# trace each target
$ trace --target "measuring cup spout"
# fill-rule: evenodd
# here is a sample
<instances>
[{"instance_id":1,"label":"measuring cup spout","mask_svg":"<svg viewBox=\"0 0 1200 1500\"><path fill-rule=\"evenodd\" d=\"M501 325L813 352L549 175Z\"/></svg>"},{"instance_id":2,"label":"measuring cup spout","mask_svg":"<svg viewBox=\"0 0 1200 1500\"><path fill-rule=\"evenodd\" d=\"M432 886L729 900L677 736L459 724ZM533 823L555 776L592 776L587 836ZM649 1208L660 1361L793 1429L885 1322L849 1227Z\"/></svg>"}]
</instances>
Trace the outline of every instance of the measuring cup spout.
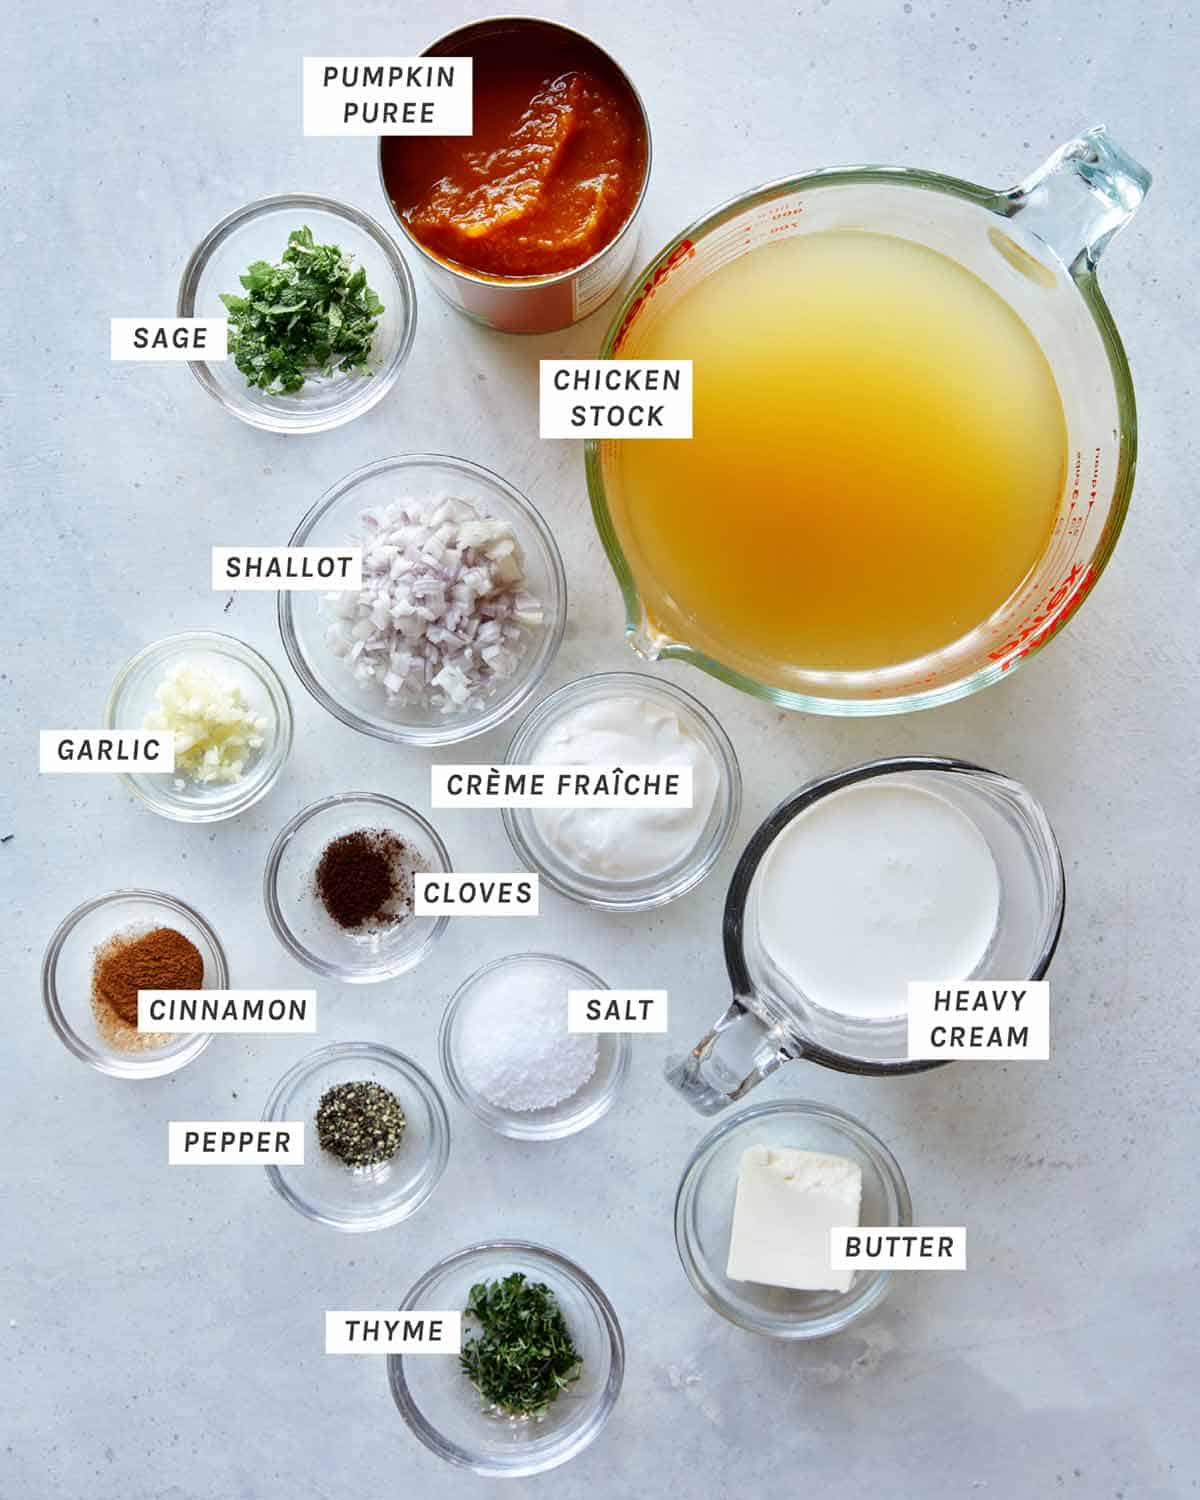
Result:
<instances>
[{"instance_id":1,"label":"measuring cup spout","mask_svg":"<svg viewBox=\"0 0 1200 1500\"><path fill-rule=\"evenodd\" d=\"M1111 239L1133 217L1151 184L1151 174L1120 147L1102 125L1094 127L1059 148L1040 168L1003 196L1001 212L1041 239L1075 276L1092 271Z\"/></svg>"},{"instance_id":2,"label":"measuring cup spout","mask_svg":"<svg viewBox=\"0 0 1200 1500\"><path fill-rule=\"evenodd\" d=\"M778 1028L768 1028L735 997L721 1017L687 1055L670 1059L663 1070L667 1080L700 1114L711 1115L736 1102L784 1063L799 1054ZM749 1069L732 1068L717 1051L718 1043L732 1036L734 1042L750 1046Z\"/></svg>"}]
</instances>

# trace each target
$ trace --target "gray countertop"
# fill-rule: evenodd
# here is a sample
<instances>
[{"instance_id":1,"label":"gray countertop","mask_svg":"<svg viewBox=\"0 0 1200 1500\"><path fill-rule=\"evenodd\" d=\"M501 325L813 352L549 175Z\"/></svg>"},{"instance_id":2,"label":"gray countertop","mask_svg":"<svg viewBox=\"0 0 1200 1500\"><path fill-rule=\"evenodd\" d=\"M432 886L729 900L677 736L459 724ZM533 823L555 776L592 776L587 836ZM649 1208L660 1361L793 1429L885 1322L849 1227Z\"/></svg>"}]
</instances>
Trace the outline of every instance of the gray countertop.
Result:
<instances>
[{"instance_id":1,"label":"gray countertop","mask_svg":"<svg viewBox=\"0 0 1200 1500\"><path fill-rule=\"evenodd\" d=\"M495 468L536 499L557 531L573 595L567 637L549 683L628 665L617 592L591 523L578 447L538 440L534 399L538 356L594 354L610 314L546 339L511 340L471 327L420 285L417 342L397 389L362 421L313 439L275 438L232 421L180 366L109 364L109 316L172 312L181 265L209 224L249 199L289 188L328 193L386 217L369 142L300 136L299 57L412 53L474 6L359 4L17 0L15 67L4 98L4 554L9 586L2 661L11 767L3 792L6 1005L0 1315L8 1432L0 1462L0 1494L19 1500L339 1500L389 1494L482 1495L488 1482L444 1467L399 1422L379 1360L324 1357L323 1309L388 1306L433 1260L477 1238L511 1234L548 1243L582 1262L613 1297L629 1345L625 1389L607 1432L568 1468L505 1492L595 1496L784 1494L1161 1500L1195 1493L1196 1232L1197 422L1197 301L1184 256L1195 234L1197 12L1188 4L814 0L729 7L708 0L540 6L595 33L630 69L652 114L656 162L642 230L642 259L701 210L758 182L818 165L868 160L929 167L985 183L1015 182L1078 129L1102 119L1158 179L1135 223L1109 248L1101 274L1137 383L1142 447L1134 506L1114 561L1081 615L1045 655L982 696L912 717L856 722L788 716L683 667L670 673L717 711L742 757L747 791L739 833L710 881L678 905L645 917L610 918L545 895L536 941L597 969L611 985L668 988L675 1044L692 1040L724 1004L718 918L737 848L781 795L814 774L884 753L953 753L1012 772L1044 799L1069 869L1067 922L1053 973L1053 1060L1039 1065L968 1064L886 1084L792 1064L759 1092L834 1102L870 1123L901 1159L922 1221L968 1226L969 1271L906 1277L878 1314L828 1342L783 1348L730 1327L692 1293L675 1256L670 1208L683 1163L706 1127L662 1083L667 1038L640 1038L620 1105L593 1130L550 1147L499 1140L452 1106L453 1150L444 1183L417 1218L377 1235L344 1237L300 1218L251 1169L168 1170L166 1119L256 1116L275 1079L309 1047L304 1038L220 1038L183 1073L139 1086L99 1076L66 1054L43 1018L37 974L45 940L70 906L117 885L172 889L213 918L241 985L307 982L265 929L261 868L274 833L301 805L331 791L370 786L427 807L427 757L360 737L331 719L295 684L277 639L272 595L240 594L227 614L207 583L212 542L282 542L315 496L356 465L404 449L454 452ZM109 779L36 776L36 729L97 723L114 669L136 648L174 629L225 627L266 652L292 686L298 733L292 760L273 794L236 822L195 829L154 818ZM528 926L502 920L453 932L417 972L383 987L321 986L323 1037L393 1042L436 1073L435 1026L445 998L475 963L528 943ZM459 869L503 869L511 856L496 814L438 817ZM468 753L495 760L508 740L503 728Z\"/></svg>"}]
</instances>

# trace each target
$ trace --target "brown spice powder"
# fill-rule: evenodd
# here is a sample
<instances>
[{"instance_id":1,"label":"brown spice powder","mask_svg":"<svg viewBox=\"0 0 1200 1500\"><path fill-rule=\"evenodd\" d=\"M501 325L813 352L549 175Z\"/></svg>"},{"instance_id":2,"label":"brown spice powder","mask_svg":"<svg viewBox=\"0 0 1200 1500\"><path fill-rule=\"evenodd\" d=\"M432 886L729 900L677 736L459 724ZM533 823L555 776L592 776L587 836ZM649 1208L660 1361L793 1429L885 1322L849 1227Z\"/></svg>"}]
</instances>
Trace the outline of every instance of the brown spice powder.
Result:
<instances>
[{"instance_id":1,"label":"brown spice powder","mask_svg":"<svg viewBox=\"0 0 1200 1500\"><path fill-rule=\"evenodd\" d=\"M199 950L187 937L172 928L159 927L140 934L119 933L112 936L96 950L93 968L92 988L94 1001L126 1026L136 1028L138 991L151 989L194 990L203 988L204 962Z\"/></svg>"}]
</instances>

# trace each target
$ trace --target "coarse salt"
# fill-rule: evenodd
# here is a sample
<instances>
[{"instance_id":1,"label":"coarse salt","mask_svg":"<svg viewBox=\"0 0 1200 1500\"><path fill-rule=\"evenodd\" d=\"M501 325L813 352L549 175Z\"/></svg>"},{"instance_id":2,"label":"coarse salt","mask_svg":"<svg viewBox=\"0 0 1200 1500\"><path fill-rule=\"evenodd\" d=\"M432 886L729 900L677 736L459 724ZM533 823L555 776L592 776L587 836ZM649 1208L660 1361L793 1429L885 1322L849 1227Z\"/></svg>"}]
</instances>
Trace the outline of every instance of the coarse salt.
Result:
<instances>
[{"instance_id":1,"label":"coarse salt","mask_svg":"<svg viewBox=\"0 0 1200 1500\"><path fill-rule=\"evenodd\" d=\"M598 1062L597 1035L567 1032L567 979L544 963L507 964L485 977L468 1000L459 1024L458 1068L471 1089L500 1109L527 1111L549 1108L572 1097L592 1078Z\"/></svg>"}]
</instances>

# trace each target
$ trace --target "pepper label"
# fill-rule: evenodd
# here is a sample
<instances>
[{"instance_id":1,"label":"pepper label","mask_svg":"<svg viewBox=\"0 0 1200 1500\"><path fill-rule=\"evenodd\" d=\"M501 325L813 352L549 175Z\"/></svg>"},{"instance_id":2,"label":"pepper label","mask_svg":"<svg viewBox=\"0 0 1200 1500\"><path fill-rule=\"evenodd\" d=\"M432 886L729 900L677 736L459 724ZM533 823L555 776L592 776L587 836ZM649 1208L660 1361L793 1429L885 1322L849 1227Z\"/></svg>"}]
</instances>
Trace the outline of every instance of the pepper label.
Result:
<instances>
[{"instance_id":1,"label":"pepper label","mask_svg":"<svg viewBox=\"0 0 1200 1500\"><path fill-rule=\"evenodd\" d=\"M266 1122L256 1121L169 1121L168 1126L168 1165L254 1165L273 1164L304 1165L304 1121Z\"/></svg>"}]
</instances>

